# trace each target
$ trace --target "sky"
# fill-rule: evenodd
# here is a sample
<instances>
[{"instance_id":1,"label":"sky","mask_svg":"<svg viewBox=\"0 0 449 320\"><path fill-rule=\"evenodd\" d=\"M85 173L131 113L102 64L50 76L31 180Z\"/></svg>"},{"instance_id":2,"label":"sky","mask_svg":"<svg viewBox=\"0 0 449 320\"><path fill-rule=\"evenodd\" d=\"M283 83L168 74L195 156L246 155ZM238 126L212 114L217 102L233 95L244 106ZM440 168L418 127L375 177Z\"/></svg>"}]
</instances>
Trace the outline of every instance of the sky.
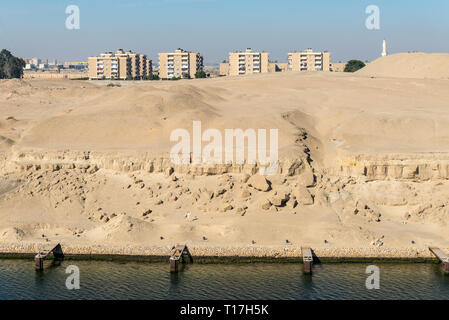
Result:
<instances>
[{"instance_id":1,"label":"sky","mask_svg":"<svg viewBox=\"0 0 449 320\"><path fill-rule=\"evenodd\" d=\"M330 50L332 62L345 61L350 59L373 60L381 56L382 40L386 39L389 53L413 51L434 52L449 52L449 1L443 0L306 0L44 0L0 1L0 48L6 48L16 56L28 58L37 57L44 59L63 61L87 61L87 56L95 56L102 52L123 49L146 54L156 62L158 52L170 52L177 48L201 52L207 65L213 65L227 58L229 52L249 48L269 52L271 61L286 61L288 52L312 48L317 51ZM78 5L80 12L80 30L70 30L66 28L66 8L70 5ZM366 29L365 22L369 15L365 11L368 5L379 6L379 30Z\"/></svg>"}]
</instances>

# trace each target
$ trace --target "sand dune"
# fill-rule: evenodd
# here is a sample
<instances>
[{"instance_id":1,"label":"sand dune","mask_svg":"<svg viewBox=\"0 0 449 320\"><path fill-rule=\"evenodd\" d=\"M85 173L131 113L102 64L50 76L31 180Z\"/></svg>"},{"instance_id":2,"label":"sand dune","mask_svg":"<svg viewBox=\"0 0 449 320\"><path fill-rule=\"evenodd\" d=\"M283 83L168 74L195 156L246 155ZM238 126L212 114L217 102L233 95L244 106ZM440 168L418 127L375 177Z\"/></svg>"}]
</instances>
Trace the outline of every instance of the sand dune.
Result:
<instances>
[{"instance_id":1,"label":"sand dune","mask_svg":"<svg viewBox=\"0 0 449 320\"><path fill-rule=\"evenodd\" d=\"M355 73L358 75L376 77L412 78L425 79L449 79L449 54L442 54L436 53L430 54L426 53L415 52L411 53L402 53L394 54L384 57L378 59L369 64L364 68Z\"/></svg>"},{"instance_id":2,"label":"sand dune","mask_svg":"<svg viewBox=\"0 0 449 320\"><path fill-rule=\"evenodd\" d=\"M295 245L307 244L333 247L424 247L429 244L448 246L447 234L449 171L449 118L447 94L449 82L444 80L446 55L400 54L380 59L356 74L318 73L287 73L208 79L127 83L120 87L107 87L100 82L57 80L0 81L0 170L3 175L0 186L0 241L20 243L58 241L73 245L138 245L169 246L179 242L217 246L254 244L266 247L285 244L286 238ZM171 147L170 134L176 127L191 131L194 120L201 120L203 129L279 129L279 171L265 180L257 176L257 165L174 165L167 156ZM431 70L419 64L430 59L441 63L439 67Z\"/></svg>"}]
</instances>

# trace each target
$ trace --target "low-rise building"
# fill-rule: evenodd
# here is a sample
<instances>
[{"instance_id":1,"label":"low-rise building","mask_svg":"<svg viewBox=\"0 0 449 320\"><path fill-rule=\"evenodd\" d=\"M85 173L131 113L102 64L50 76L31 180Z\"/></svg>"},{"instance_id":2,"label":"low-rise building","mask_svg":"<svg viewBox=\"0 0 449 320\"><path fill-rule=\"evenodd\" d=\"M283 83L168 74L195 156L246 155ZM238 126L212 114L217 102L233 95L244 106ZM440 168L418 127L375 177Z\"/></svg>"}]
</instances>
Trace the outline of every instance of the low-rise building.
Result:
<instances>
[{"instance_id":1,"label":"low-rise building","mask_svg":"<svg viewBox=\"0 0 449 320\"><path fill-rule=\"evenodd\" d=\"M62 66L63 66L64 69L72 69L81 70L88 69L88 62L80 61L67 61L69 62L64 62Z\"/></svg>"},{"instance_id":2,"label":"low-rise building","mask_svg":"<svg viewBox=\"0 0 449 320\"><path fill-rule=\"evenodd\" d=\"M346 64L347 63L339 62L332 62L330 67L330 71L335 72L344 72L344 71Z\"/></svg>"},{"instance_id":3,"label":"low-rise building","mask_svg":"<svg viewBox=\"0 0 449 320\"><path fill-rule=\"evenodd\" d=\"M119 79L142 79L152 74L152 64L151 60L147 59L146 55L134 53L131 51L124 52L121 48L115 53L110 52L108 53L103 53L96 57L88 57L89 75L89 79L106 79L110 80Z\"/></svg>"},{"instance_id":4,"label":"low-rise building","mask_svg":"<svg viewBox=\"0 0 449 320\"><path fill-rule=\"evenodd\" d=\"M268 68L269 62L268 60L269 56L269 52L254 52L249 48L243 52L239 51L229 53L229 62L224 62L220 64L220 75L228 75L233 76L249 74L260 73L265 73L269 72Z\"/></svg>"},{"instance_id":5,"label":"low-rise building","mask_svg":"<svg viewBox=\"0 0 449 320\"><path fill-rule=\"evenodd\" d=\"M200 53L196 52L192 52L181 49L177 49L175 52L167 53L159 53L159 76L161 79L182 78L194 78L197 72L203 71L203 57Z\"/></svg>"},{"instance_id":6,"label":"low-rise building","mask_svg":"<svg viewBox=\"0 0 449 320\"><path fill-rule=\"evenodd\" d=\"M310 48L302 52L296 52L296 51L288 53L288 71L330 71L330 52L326 51L322 52L315 52Z\"/></svg>"}]
</instances>

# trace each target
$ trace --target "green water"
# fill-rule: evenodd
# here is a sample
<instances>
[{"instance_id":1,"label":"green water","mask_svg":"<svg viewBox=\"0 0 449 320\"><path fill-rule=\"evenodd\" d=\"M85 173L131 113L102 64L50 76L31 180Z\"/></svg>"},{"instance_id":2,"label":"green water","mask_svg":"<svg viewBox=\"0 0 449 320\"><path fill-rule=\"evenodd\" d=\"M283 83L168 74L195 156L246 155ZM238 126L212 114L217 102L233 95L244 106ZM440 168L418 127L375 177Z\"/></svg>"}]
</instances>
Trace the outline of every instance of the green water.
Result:
<instances>
[{"instance_id":1,"label":"green water","mask_svg":"<svg viewBox=\"0 0 449 320\"><path fill-rule=\"evenodd\" d=\"M59 266L53 266L41 272L35 271L32 260L0 260L0 299L226 299L405 299L449 299L449 277L442 274L440 265L419 263L372 263L380 267L380 290L366 290L365 281L368 276L365 271L369 263L349 263L323 264L315 266L313 276L304 276L302 265L297 263L283 264L260 263L250 264L192 264L177 275L169 274L169 263L84 261L65 261ZM65 283L68 276L65 272L68 265L76 265L80 271L80 290L67 290Z\"/></svg>"}]
</instances>

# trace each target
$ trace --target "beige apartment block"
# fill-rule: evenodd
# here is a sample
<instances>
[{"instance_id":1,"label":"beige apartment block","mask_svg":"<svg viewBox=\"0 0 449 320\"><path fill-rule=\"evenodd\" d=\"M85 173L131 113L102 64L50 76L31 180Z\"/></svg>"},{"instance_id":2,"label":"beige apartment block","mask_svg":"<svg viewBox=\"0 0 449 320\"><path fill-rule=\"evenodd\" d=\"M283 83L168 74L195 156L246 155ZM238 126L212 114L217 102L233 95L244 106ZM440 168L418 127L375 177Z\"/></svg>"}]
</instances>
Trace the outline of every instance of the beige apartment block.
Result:
<instances>
[{"instance_id":1,"label":"beige apartment block","mask_svg":"<svg viewBox=\"0 0 449 320\"><path fill-rule=\"evenodd\" d=\"M126 79L130 74L130 59L126 57L118 57L111 53L103 53L96 57L88 57L89 75L89 79Z\"/></svg>"},{"instance_id":2,"label":"beige apartment block","mask_svg":"<svg viewBox=\"0 0 449 320\"><path fill-rule=\"evenodd\" d=\"M314 53L312 49L308 49L302 52L294 52L288 53L288 71L330 71L330 52L325 51L323 52L315 52Z\"/></svg>"},{"instance_id":3,"label":"beige apartment block","mask_svg":"<svg viewBox=\"0 0 449 320\"><path fill-rule=\"evenodd\" d=\"M113 79L141 79L151 74L152 72L152 64L151 60L147 59L146 55L133 53L132 51L124 52L121 48L115 53L110 52L108 53L103 53L96 57L88 57L89 75L89 79Z\"/></svg>"},{"instance_id":4,"label":"beige apartment block","mask_svg":"<svg viewBox=\"0 0 449 320\"><path fill-rule=\"evenodd\" d=\"M159 53L159 77L162 79L170 79L174 77L187 77L187 74L190 78L194 78L196 73L203 70L203 57L200 53L194 52L185 51L182 49L178 49L171 53Z\"/></svg>"},{"instance_id":5,"label":"beige apartment block","mask_svg":"<svg viewBox=\"0 0 449 320\"><path fill-rule=\"evenodd\" d=\"M228 67L220 65L220 74L225 76L224 72L228 72L226 74L232 76L259 73L268 73L269 58L268 60L269 54L268 52L254 52L249 48L242 52L233 52L229 53L229 63Z\"/></svg>"},{"instance_id":6,"label":"beige apartment block","mask_svg":"<svg viewBox=\"0 0 449 320\"><path fill-rule=\"evenodd\" d=\"M219 75L222 76L228 76L229 74L229 62L225 61L222 61L224 62L220 63L219 68Z\"/></svg>"},{"instance_id":7,"label":"beige apartment block","mask_svg":"<svg viewBox=\"0 0 449 320\"><path fill-rule=\"evenodd\" d=\"M344 71L346 64L347 63L337 62L332 62L330 67L330 71L335 72L344 72Z\"/></svg>"}]
</instances>

